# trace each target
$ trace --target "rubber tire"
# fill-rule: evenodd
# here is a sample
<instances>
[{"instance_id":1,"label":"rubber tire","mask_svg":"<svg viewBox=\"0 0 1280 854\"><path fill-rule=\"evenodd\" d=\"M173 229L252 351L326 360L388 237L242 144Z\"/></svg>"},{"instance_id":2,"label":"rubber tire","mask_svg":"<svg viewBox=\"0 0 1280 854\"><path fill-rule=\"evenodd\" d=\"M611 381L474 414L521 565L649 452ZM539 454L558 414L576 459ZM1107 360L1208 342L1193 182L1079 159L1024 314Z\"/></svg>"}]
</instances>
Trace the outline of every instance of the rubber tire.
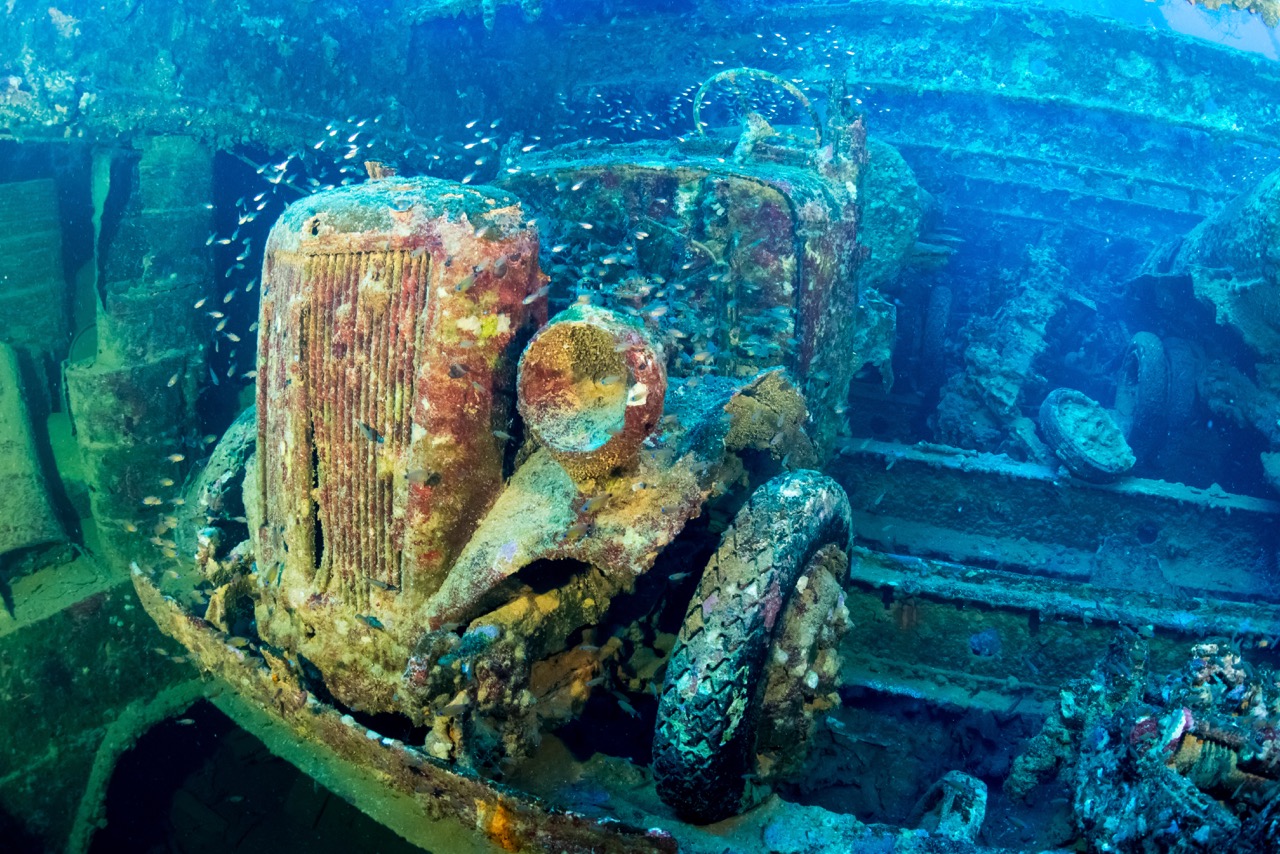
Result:
<instances>
[{"instance_id":1,"label":"rubber tire","mask_svg":"<svg viewBox=\"0 0 1280 854\"><path fill-rule=\"evenodd\" d=\"M921 383L924 390L931 391L942 386L946 380L946 338L950 319L953 297L951 289L945 286L939 285L932 288L929 293L922 333L920 349L920 369Z\"/></svg>"},{"instance_id":2,"label":"rubber tire","mask_svg":"<svg viewBox=\"0 0 1280 854\"><path fill-rule=\"evenodd\" d=\"M1096 483L1110 482L1127 473L1129 469L1111 469L1102 467L1080 447L1075 437L1063 429L1059 416L1059 406L1065 398L1075 396L1096 403L1080 392L1067 388L1060 388L1052 391L1043 401L1039 410L1038 424L1045 443L1071 473L1081 479Z\"/></svg>"},{"instance_id":3,"label":"rubber tire","mask_svg":"<svg viewBox=\"0 0 1280 854\"><path fill-rule=\"evenodd\" d=\"M669 662L659 705L653 751L653 768L658 795L684 820L701 825L733 816L744 808L748 775L753 774L755 737L763 698L768 653L781 628L788 598L817 551L831 544L848 553L852 527L848 498L836 481L810 470L777 476L757 489L738 513L707 566L688 609ZM745 590L754 583L756 596Z\"/></svg>"},{"instance_id":4,"label":"rubber tire","mask_svg":"<svg viewBox=\"0 0 1280 854\"><path fill-rule=\"evenodd\" d=\"M1131 447L1140 458L1155 450L1164 440L1167 430L1166 410L1169 384L1168 367L1164 345L1156 335L1148 332L1134 333L1123 357L1117 383L1114 409L1120 426Z\"/></svg>"},{"instance_id":5,"label":"rubber tire","mask_svg":"<svg viewBox=\"0 0 1280 854\"><path fill-rule=\"evenodd\" d=\"M1182 426L1192 421L1197 397L1197 383L1205 358L1203 349L1195 342L1180 338L1170 337L1163 340L1168 369L1167 423L1171 426Z\"/></svg>"}]
</instances>

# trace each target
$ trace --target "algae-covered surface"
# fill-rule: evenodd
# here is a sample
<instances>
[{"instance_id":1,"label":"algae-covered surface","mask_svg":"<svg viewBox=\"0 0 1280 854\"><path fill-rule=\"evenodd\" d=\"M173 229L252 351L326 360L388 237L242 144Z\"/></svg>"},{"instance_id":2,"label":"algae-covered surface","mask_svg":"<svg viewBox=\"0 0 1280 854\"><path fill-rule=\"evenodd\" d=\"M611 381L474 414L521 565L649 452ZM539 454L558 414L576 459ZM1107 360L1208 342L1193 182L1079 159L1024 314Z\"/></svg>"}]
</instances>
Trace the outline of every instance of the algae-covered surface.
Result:
<instances>
[{"instance_id":1,"label":"algae-covered surface","mask_svg":"<svg viewBox=\"0 0 1280 854\"><path fill-rule=\"evenodd\" d=\"M1074 459L1065 456L1069 452L1086 464L1106 473L1125 472L1132 468L1136 459L1115 419L1096 402L1080 394L1065 394L1057 398L1056 406L1042 409L1042 419L1051 418L1055 420L1055 430L1060 432L1065 448L1060 454L1071 461L1067 466L1072 467Z\"/></svg>"},{"instance_id":2,"label":"algae-covered surface","mask_svg":"<svg viewBox=\"0 0 1280 854\"><path fill-rule=\"evenodd\" d=\"M1112 852L1280 851L1280 193L1280 8L1269 0L826 0L815 2L494 0L9 2L0 6L0 841L4 851L277 851Z\"/></svg>"}]
</instances>

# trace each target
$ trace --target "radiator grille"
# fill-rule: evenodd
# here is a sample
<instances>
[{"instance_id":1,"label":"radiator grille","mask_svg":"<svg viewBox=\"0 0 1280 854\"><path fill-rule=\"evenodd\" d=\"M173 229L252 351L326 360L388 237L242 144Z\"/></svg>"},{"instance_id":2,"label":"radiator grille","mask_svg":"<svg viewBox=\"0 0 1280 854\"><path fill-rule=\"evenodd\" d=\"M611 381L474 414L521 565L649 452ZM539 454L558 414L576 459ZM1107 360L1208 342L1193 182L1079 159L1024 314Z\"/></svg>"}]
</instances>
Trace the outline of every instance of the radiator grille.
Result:
<instances>
[{"instance_id":1,"label":"radiator grille","mask_svg":"<svg viewBox=\"0 0 1280 854\"><path fill-rule=\"evenodd\" d=\"M416 367L419 361L430 260L424 252L392 251L388 252L315 254L308 258L304 279L310 286L299 345L307 404L307 424L316 465L317 539L323 545L316 552L318 586L361 602L367 594L366 575L376 586L398 590L402 585L403 515L396 511L397 474L402 478L411 435Z\"/></svg>"}]
</instances>

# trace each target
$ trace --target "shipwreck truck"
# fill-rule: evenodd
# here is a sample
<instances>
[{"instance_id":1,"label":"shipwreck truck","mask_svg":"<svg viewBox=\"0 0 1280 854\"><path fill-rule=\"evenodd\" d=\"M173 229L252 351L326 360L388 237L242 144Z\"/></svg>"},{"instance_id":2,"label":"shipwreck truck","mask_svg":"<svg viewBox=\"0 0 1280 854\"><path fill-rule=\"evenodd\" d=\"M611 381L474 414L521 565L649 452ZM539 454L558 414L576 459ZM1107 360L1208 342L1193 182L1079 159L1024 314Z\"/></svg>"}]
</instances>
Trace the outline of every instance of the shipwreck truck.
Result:
<instances>
[{"instance_id":1,"label":"shipwreck truck","mask_svg":"<svg viewBox=\"0 0 1280 854\"><path fill-rule=\"evenodd\" d=\"M544 730L580 715L593 693L611 695L630 713L637 695L657 703L651 764L658 792L685 820L708 823L740 812L801 763L816 714L836 703L837 641L849 622L843 594L852 529L846 492L817 469L834 449L853 375L892 334L870 289L857 294L857 186L867 147L861 121L834 111L824 122L793 85L741 68L717 76L708 87L760 80L784 89L810 111L813 128L776 130L752 113L734 136L694 135L676 153L651 145L560 149L527 158L500 187L469 186L372 167L369 181L316 194L289 207L270 233L262 278L256 404L227 431L189 494L190 518L179 535L197 556L187 597L166 596L148 571L134 574L142 598L162 627L192 648L201 663L273 710L299 733L384 772L394 784L470 815L495 799L486 785L530 753Z\"/></svg>"}]
</instances>

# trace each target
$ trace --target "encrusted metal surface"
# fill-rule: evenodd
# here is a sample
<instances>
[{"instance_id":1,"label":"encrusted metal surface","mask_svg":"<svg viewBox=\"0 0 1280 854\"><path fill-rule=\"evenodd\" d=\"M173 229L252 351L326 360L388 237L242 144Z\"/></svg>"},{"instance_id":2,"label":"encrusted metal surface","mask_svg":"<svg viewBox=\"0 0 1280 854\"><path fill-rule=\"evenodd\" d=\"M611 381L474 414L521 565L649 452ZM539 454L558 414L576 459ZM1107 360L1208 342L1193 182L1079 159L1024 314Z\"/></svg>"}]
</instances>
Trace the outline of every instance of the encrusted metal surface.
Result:
<instances>
[{"instance_id":1,"label":"encrusted metal surface","mask_svg":"<svg viewBox=\"0 0 1280 854\"><path fill-rule=\"evenodd\" d=\"M826 147L811 151L758 141L748 156L725 157L736 149L732 141L708 139L686 145L676 157L667 146L647 143L613 146L606 152L572 146L522 158L519 171L502 182L550 223L542 238L550 258L552 305L583 296L643 320L664 348L673 377L707 373L743 377L769 367L784 366L799 380L814 417L809 429L820 449L829 449L838 430L850 378L869 361L886 366L894 313L873 291L856 295L854 274L865 252L857 242L856 186L867 159L863 122L834 115L828 123ZM859 332L867 333L866 348L853 346Z\"/></svg>"},{"instance_id":2,"label":"encrusted metal surface","mask_svg":"<svg viewBox=\"0 0 1280 854\"><path fill-rule=\"evenodd\" d=\"M924 444L910 446L867 439L847 443L831 470L848 491L854 508L855 530L862 541L899 554L937 557L1035 575L1071 578L1118 590L1158 590L1170 595L1210 595L1224 599L1277 601L1276 579L1280 502L1140 478L1128 478L1113 484L1090 484L1066 480L1044 465L1016 462L1002 456Z\"/></svg>"},{"instance_id":3,"label":"encrusted metal surface","mask_svg":"<svg viewBox=\"0 0 1280 854\"><path fill-rule=\"evenodd\" d=\"M258 495L263 512L254 532L258 568L271 581L258 618L263 637L303 652L331 675L334 695L358 708L385 708L392 692L383 680L336 665L346 652L323 627L354 626L394 675L418 626L414 613L434 590L500 489L514 408L513 363L523 341L545 316L534 233L515 199L500 193L434 181L390 178L319 195L288 209L268 241L260 319Z\"/></svg>"},{"instance_id":4,"label":"encrusted metal surface","mask_svg":"<svg viewBox=\"0 0 1280 854\"><path fill-rule=\"evenodd\" d=\"M397 740L381 736L321 702L301 685L295 672L276 656L262 657L231 644L232 638L188 613L159 590L141 570L133 572L134 585L143 604L161 630L194 652L204 670L234 686L237 692L284 723L296 738L323 743L345 760L380 775L386 786L412 797L426 816L450 818L483 834L503 850L515 852L563 851L568 852L675 852L678 846L668 832L630 827L618 822L602 822L552 807L532 797L437 760Z\"/></svg>"}]
</instances>

